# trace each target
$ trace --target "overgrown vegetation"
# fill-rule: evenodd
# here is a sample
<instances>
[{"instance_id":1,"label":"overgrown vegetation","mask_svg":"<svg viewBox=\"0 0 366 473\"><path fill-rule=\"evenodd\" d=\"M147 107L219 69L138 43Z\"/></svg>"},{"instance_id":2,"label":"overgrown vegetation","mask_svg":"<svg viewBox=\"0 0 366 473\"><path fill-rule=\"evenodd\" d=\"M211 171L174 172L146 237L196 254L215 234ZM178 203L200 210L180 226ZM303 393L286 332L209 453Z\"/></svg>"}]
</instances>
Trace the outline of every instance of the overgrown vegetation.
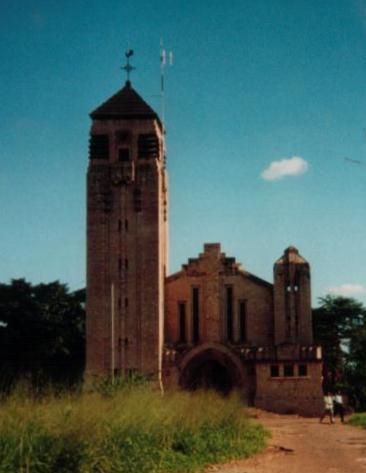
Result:
<instances>
[{"instance_id":1,"label":"overgrown vegetation","mask_svg":"<svg viewBox=\"0 0 366 473\"><path fill-rule=\"evenodd\" d=\"M35 473L52 472L63 473L122 472L126 473L189 472L201 471L204 465L247 456L263 449L267 435L263 428L249 420L243 411L238 398L234 397L224 399L213 393L174 393L162 395L147 385L133 386L123 385L117 390L85 393L81 395L46 396L36 399L23 390L12 395L0 406L0 473L27 472Z\"/></svg>"},{"instance_id":2,"label":"overgrown vegetation","mask_svg":"<svg viewBox=\"0 0 366 473\"><path fill-rule=\"evenodd\" d=\"M354 414L349 418L348 423L354 426L362 427L362 428L366 429L366 413L356 413L358 414Z\"/></svg>"}]
</instances>

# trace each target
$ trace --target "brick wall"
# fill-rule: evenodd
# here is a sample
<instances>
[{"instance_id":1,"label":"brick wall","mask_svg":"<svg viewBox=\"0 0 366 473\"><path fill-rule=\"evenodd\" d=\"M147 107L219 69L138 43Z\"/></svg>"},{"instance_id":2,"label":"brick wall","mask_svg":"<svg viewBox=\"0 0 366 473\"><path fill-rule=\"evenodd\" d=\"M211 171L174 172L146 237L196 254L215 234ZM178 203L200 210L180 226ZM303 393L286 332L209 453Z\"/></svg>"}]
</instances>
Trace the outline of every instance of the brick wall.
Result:
<instances>
[{"instance_id":1,"label":"brick wall","mask_svg":"<svg viewBox=\"0 0 366 473\"><path fill-rule=\"evenodd\" d=\"M91 159L88 170L87 247L87 374L110 375L113 363L117 374L137 370L149 375L160 376L163 339L164 283L167 261L167 183L164 159L165 153L163 135L157 120L94 120L91 131L91 135L107 135L109 140L109 159ZM159 144L158 156L144 160L139 157L138 145L139 135L150 134L156 136ZM129 150L129 158L124 161L119 160L119 152L121 148ZM112 322L112 299L114 314Z\"/></svg>"},{"instance_id":2,"label":"brick wall","mask_svg":"<svg viewBox=\"0 0 366 473\"><path fill-rule=\"evenodd\" d=\"M287 363L260 363L256 365L256 390L255 405L260 408L281 413L296 413L307 416L319 415L322 411L323 407L322 376L322 362L309 362L290 360ZM285 377L283 370L285 364L294 366L294 377ZM280 369L280 376L276 377L271 377L271 365L277 364ZM307 365L307 376L298 376L298 364Z\"/></svg>"},{"instance_id":3,"label":"brick wall","mask_svg":"<svg viewBox=\"0 0 366 473\"><path fill-rule=\"evenodd\" d=\"M183 265L183 270L167 278L166 287L166 308L165 333L167 343L177 343L179 339L179 316L178 303L186 303L186 324L187 342L192 342L192 288L198 288L200 296L199 302L200 322L200 342L227 342L228 337L226 319L226 287L232 287L232 307L233 337L232 342L239 343L240 339L239 328L239 301L246 301L246 338L245 343L252 345L267 345L273 343L273 286L241 269L233 258L227 258L221 251L219 244L206 244L203 253L196 259L190 259L187 265Z\"/></svg>"}]
</instances>

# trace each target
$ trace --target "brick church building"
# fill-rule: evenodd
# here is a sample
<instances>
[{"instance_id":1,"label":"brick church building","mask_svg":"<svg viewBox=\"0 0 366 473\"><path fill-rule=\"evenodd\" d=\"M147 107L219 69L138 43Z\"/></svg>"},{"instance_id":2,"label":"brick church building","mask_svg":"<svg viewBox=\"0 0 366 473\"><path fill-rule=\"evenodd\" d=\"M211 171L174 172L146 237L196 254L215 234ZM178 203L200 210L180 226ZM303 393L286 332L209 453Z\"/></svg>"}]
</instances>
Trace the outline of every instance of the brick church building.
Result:
<instances>
[{"instance_id":1,"label":"brick church building","mask_svg":"<svg viewBox=\"0 0 366 473\"><path fill-rule=\"evenodd\" d=\"M239 389L250 405L278 412L295 412L307 415L318 414L322 407L322 361L321 348L314 345L311 312L310 281L310 265L291 245L275 263L273 283L267 282L245 270L234 258L225 256L218 243L207 243L197 258L190 258L178 273L167 275L168 247L168 186L163 125L158 116L127 81L124 87L91 113L90 154L87 182L87 376L113 376L139 372L162 383L165 388L180 387L185 389L214 388L224 393Z\"/></svg>"}]
</instances>

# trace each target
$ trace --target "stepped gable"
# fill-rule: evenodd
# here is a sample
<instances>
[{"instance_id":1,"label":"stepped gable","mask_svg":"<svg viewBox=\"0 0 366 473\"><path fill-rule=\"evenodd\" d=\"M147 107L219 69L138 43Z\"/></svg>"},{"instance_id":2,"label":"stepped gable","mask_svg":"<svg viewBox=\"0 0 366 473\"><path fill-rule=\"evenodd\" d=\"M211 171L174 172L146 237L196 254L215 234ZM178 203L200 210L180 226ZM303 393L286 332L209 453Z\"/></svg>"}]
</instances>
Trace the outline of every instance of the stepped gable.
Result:
<instances>
[{"instance_id":1,"label":"stepped gable","mask_svg":"<svg viewBox=\"0 0 366 473\"><path fill-rule=\"evenodd\" d=\"M251 280L256 283L267 287L272 288L272 284L254 275L246 270L240 262L237 262L235 257L227 257L225 253L221 251L221 245L218 243L204 243L204 252L199 254L199 256L195 258L189 258L186 264L183 264L180 271L174 273L167 277L167 281L171 281L179 278L185 273L191 276L202 276L206 274L207 270L207 266L205 265L205 261L211 260L211 262L216 262L217 264L216 268L221 274L230 275L240 275Z\"/></svg>"},{"instance_id":2,"label":"stepped gable","mask_svg":"<svg viewBox=\"0 0 366 473\"><path fill-rule=\"evenodd\" d=\"M236 274L242 269L240 263L237 263L235 258L231 257L227 257L225 253L221 252L221 245L218 243L204 243L204 252L199 254L198 258L189 258L187 263L182 265L182 270L190 272L197 270L198 268L202 268L202 264L205 265L205 262L209 261L218 263L221 267L222 271L231 273Z\"/></svg>"}]
</instances>

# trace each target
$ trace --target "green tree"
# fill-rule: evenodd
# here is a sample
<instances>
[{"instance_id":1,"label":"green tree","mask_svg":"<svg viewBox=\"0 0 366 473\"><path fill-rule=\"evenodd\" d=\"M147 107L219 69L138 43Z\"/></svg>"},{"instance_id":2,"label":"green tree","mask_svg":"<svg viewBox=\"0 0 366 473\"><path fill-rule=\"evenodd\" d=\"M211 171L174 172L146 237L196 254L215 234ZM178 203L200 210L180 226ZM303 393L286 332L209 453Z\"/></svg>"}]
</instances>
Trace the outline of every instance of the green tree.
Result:
<instances>
[{"instance_id":1,"label":"green tree","mask_svg":"<svg viewBox=\"0 0 366 473\"><path fill-rule=\"evenodd\" d=\"M366 410L366 326L364 323L363 325L355 329L350 338L349 345L349 352L347 356L347 360L345 370L345 379L352 402L357 410Z\"/></svg>"},{"instance_id":2,"label":"green tree","mask_svg":"<svg viewBox=\"0 0 366 473\"><path fill-rule=\"evenodd\" d=\"M340 296L328 295L320 300L321 306L313 311L313 319L315 340L323 349L324 371L324 388L332 390L339 388L346 388L356 404L361 405L364 401L359 401L359 397L354 395L361 387L358 377L365 371L366 354L362 350L366 350L366 310L362 303L354 299Z\"/></svg>"},{"instance_id":3,"label":"green tree","mask_svg":"<svg viewBox=\"0 0 366 473\"><path fill-rule=\"evenodd\" d=\"M50 382L63 383L75 383L82 375L84 364L85 338L85 312L84 308L85 292L81 291L70 293L67 286L56 281L48 284L33 285L23 279L17 279L8 284L0 284L0 376L3 386L7 387L19 378L26 378L39 385Z\"/></svg>"}]
</instances>

